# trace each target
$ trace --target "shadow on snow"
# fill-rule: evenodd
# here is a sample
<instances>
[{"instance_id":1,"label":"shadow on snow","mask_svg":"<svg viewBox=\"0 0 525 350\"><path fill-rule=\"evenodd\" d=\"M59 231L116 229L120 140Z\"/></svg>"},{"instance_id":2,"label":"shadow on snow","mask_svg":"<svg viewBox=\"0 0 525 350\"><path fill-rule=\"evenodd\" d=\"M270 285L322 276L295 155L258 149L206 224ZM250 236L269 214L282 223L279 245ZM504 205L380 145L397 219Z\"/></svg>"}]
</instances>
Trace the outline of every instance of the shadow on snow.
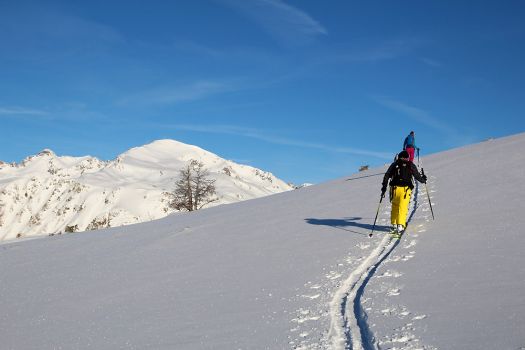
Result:
<instances>
[{"instance_id":1,"label":"shadow on snow","mask_svg":"<svg viewBox=\"0 0 525 350\"><path fill-rule=\"evenodd\" d=\"M373 224L366 224L358 222L358 221L363 219L360 217L349 217L351 218L337 219L323 219L309 218L305 219L306 222L313 225L319 225L328 226L350 232L356 233L362 235L368 235L368 232L360 232L349 229L349 227L361 228L368 231L372 230ZM387 226L375 225L375 231L384 232L389 232L391 227Z\"/></svg>"}]
</instances>

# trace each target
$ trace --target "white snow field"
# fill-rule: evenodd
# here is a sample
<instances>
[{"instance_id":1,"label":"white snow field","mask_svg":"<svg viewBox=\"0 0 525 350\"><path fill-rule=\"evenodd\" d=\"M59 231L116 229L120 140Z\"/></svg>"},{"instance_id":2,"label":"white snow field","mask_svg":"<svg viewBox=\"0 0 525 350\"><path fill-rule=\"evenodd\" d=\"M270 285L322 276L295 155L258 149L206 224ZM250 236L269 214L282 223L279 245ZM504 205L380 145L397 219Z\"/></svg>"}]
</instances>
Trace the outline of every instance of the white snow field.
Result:
<instances>
[{"instance_id":1,"label":"white snow field","mask_svg":"<svg viewBox=\"0 0 525 350\"><path fill-rule=\"evenodd\" d=\"M7 242L0 246L0 349L513 349L525 349L525 240L524 225L525 133L420 158L429 179L428 186L436 220L432 219L424 184L415 189L406 232L399 241L387 234L390 204L383 200L374 237L368 237L378 205L383 167L341 179L288 192L186 214L174 214L157 221L91 232Z\"/></svg>"},{"instance_id":2,"label":"white snow field","mask_svg":"<svg viewBox=\"0 0 525 350\"><path fill-rule=\"evenodd\" d=\"M66 231L76 232L132 224L161 218L176 211L170 204L174 199L173 193L180 171L192 159L200 161L210 173L209 178L215 180L217 200L207 206L231 203L290 190L294 188L268 172L248 166L237 164L198 147L167 139L155 141L144 146L132 148L111 161L102 161L90 156L80 157L58 156L50 150L45 150L34 156L28 157L19 164L0 163L0 241L42 235L62 233Z\"/></svg>"}]
</instances>

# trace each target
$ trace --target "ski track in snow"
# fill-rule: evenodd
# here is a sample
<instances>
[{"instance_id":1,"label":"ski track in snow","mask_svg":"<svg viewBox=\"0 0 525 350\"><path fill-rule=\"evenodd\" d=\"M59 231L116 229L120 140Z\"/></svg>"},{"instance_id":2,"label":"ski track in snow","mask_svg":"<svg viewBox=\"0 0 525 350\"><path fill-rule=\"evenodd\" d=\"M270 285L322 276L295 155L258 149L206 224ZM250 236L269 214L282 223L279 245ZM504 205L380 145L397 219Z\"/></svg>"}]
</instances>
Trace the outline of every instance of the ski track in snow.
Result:
<instances>
[{"instance_id":1,"label":"ski track in snow","mask_svg":"<svg viewBox=\"0 0 525 350\"><path fill-rule=\"evenodd\" d=\"M377 246L347 278L336 291L329 305L330 311L330 326L328 334L328 340L329 348L336 350L368 350L377 348L377 342L368 326L366 313L361 303L361 297L368 282L373 276L379 266L389 257L391 252L398 246L405 234L399 239L393 239L391 235L386 234ZM410 224L415 213L419 206L418 200L419 186L417 184L412 209L408 222L407 231L412 228ZM405 261L413 257L414 252L411 251L407 256L389 258L393 260L401 260ZM400 294L400 288L393 288L388 291L387 296L395 296ZM403 247L410 248L415 246L416 242L412 240ZM395 340L401 343L408 335ZM409 316L409 312L405 310L401 316Z\"/></svg>"}]
</instances>

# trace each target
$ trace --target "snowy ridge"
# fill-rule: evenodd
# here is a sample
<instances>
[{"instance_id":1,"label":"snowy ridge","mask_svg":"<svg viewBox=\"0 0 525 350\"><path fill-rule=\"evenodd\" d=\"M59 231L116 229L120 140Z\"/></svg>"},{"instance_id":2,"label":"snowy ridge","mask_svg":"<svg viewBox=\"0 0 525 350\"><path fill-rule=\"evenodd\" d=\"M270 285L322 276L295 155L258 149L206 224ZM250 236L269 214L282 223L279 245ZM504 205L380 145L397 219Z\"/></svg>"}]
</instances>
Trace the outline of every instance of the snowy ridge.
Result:
<instances>
[{"instance_id":1,"label":"snowy ridge","mask_svg":"<svg viewBox=\"0 0 525 350\"><path fill-rule=\"evenodd\" d=\"M219 200L211 205L231 203L290 190L291 186L278 179L270 173L249 166L236 164L198 147L171 140L159 140L150 144L132 149L120 155L113 161L102 161L93 157L75 157L59 156L47 149L25 159L19 164L0 164L0 240L48 234L83 231L124 225L157 219L175 212L170 203L173 198L172 192L180 170L192 159L202 161L215 180Z\"/></svg>"}]
</instances>

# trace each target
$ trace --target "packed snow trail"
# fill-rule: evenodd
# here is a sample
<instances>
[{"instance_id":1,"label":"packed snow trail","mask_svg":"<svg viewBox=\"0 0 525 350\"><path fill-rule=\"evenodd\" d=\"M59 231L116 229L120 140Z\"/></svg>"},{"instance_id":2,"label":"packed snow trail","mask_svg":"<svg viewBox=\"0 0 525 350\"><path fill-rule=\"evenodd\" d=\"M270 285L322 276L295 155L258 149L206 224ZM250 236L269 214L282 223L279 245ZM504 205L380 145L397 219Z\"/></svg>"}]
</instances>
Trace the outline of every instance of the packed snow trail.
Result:
<instances>
[{"instance_id":1,"label":"packed snow trail","mask_svg":"<svg viewBox=\"0 0 525 350\"><path fill-rule=\"evenodd\" d=\"M330 349L339 350L368 350L376 348L375 341L366 321L366 315L361 305L361 296L363 295L366 285L377 269L382 263L398 245L401 239L394 239L391 234L386 234L378 245L362 263L350 275L342 284L335 293L330 304L330 316L331 320L328 336L331 344ZM418 200L419 187L416 181L416 187L413 204L413 208L407 222L407 230L409 224L419 205Z\"/></svg>"}]
</instances>

